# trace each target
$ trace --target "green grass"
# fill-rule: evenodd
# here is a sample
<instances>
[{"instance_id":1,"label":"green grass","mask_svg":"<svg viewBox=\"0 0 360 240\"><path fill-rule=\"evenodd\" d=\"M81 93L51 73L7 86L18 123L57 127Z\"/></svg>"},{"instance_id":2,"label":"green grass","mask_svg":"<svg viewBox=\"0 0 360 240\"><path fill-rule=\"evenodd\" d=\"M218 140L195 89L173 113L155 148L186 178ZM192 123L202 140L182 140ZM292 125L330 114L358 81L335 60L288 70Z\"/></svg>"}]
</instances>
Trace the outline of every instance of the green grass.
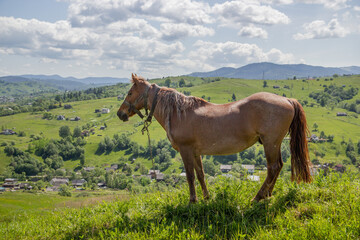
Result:
<instances>
[{"instance_id":1,"label":"green grass","mask_svg":"<svg viewBox=\"0 0 360 240\"><path fill-rule=\"evenodd\" d=\"M281 177L276 184L272 197L259 203L251 203L251 199L259 188L261 183L233 180L221 178L209 180L210 200L188 205L189 196L186 184L178 190L142 195L137 195L127 201L105 202L99 205L77 209L65 209L54 211L44 216L36 214L30 214L21 221L13 221L0 223L0 236L6 239L135 239L356 239L360 238L360 195L358 190L360 186L359 176L333 174L326 176L318 175L312 184L304 184L296 185ZM201 191L198 186L198 192L199 196Z\"/></svg>"},{"instance_id":2,"label":"green grass","mask_svg":"<svg viewBox=\"0 0 360 240\"><path fill-rule=\"evenodd\" d=\"M13 222L22 221L29 215L37 215L42 216L51 212L52 211L56 211L63 208L76 208L94 204L105 201L112 201L115 199L128 199L129 195L123 191L90 191L72 192L72 197L66 197L58 195L58 192L38 192L34 193L30 192L18 192L5 192L0 195L0 222Z\"/></svg>"}]
</instances>

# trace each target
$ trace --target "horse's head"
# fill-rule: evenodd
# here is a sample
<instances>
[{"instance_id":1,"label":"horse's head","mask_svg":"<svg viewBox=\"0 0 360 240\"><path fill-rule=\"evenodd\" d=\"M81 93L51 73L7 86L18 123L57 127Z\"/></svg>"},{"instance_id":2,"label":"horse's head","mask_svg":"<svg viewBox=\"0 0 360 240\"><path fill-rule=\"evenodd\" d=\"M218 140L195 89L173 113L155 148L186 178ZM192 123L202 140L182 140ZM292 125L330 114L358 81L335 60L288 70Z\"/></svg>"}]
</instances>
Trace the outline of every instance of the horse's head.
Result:
<instances>
[{"instance_id":1,"label":"horse's head","mask_svg":"<svg viewBox=\"0 0 360 240\"><path fill-rule=\"evenodd\" d=\"M118 117L123 121L128 121L129 117L133 116L133 115L137 114L142 118L144 117L139 110L143 108L147 108L147 104L148 92L150 85L145 79L136 75L132 74L132 82L133 84L126 97L123 103L120 107L117 113Z\"/></svg>"}]
</instances>

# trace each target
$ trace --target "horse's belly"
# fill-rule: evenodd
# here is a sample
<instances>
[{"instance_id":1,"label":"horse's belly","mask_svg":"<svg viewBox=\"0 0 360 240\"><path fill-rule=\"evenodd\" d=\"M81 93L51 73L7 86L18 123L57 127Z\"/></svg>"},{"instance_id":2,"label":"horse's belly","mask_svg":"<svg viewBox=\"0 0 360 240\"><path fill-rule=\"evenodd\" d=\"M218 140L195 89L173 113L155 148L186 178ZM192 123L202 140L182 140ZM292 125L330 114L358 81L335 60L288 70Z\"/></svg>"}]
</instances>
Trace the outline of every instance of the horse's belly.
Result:
<instances>
[{"instance_id":1,"label":"horse's belly","mask_svg":"<svg viewBox=\"0 0 360 240\"><path fill-rule=\"evenodd\" d=\"M257 136L239 137L221 137L217 136L217 138L205 138L198 144L198 152L203 155L227 155L236 153L242 151L251 146L258 141L258 137Z\"/></svg>"}]
</instances>

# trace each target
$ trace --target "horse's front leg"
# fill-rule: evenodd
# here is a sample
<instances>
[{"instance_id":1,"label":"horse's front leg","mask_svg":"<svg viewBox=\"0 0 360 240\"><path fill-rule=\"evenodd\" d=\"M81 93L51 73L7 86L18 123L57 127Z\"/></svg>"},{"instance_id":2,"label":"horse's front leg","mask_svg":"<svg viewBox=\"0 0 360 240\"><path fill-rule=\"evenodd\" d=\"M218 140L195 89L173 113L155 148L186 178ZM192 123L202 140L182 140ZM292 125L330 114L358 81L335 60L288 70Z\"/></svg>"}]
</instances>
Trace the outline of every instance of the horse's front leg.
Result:
<instances>
[{"instance_id":1,"label":"horse's front leg","mask_svg":"<svg viewBox=\"0 0 360 240\"><path fill-rule=\"evenodd\" d=\"M190 195L190 203L194 203L198 201L197 200L195 188L195 184L194 180L195 180L194 168L195 156L191 147L180 147L180 154L182 158L184 165L186 173L186 175L189 187Z\"/></svg>"},{"instance_id":2,"label":"horse's front leg","mask_svg":"<svg viewBox=\"0 0 360 240\"><path fill-rule=\"evenodd\" d=\"M206 186L205 180L205 176L202 162L200 154L199 156L195 156L195 168L196 174L201 186L203 194L205 200L209 199L209 193Z\"/></svg>"}]
</instances>

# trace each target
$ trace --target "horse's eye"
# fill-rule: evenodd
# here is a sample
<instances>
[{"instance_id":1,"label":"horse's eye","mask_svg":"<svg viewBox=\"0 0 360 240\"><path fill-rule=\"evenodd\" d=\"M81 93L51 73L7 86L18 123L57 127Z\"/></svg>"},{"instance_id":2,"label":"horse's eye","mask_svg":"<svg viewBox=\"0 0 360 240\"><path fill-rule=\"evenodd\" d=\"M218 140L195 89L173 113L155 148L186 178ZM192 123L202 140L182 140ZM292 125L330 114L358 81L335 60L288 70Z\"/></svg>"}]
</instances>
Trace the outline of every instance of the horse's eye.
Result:
<instances>
[{"instance_id":1,"label":"horse's eye","mask_svg":"<svg viewBox=\"0 0 360 240\"><path fill-rule=\"evenodd\" d=\"M131 96L132 94L132 92L129 92L128 95Z\"/></svg>"}]
</instances>

